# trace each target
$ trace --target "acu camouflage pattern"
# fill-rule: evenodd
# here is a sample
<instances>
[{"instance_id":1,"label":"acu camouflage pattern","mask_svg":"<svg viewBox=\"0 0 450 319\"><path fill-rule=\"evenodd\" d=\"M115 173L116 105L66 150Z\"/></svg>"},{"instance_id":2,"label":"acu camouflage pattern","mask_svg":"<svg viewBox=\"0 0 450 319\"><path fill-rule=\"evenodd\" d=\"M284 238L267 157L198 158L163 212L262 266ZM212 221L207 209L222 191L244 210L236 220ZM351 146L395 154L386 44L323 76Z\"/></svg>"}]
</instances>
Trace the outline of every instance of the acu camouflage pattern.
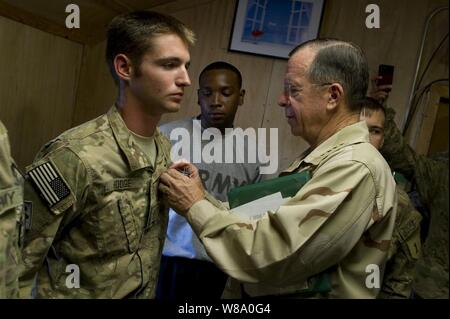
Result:
<instances>
[{"instance_id":1,"label":"acu camouflage pattern","mask_svg":"<svg viewBox=\"0 0 450 319\"><path fill-rule=\"evenodd\" d=\"M167 226L168 208L157 189L158 177L170 165L170 142L156 130L155 137L157 152L155 168L148 161L148 157L136 144L115 106L108 113L62 134L42 149L31 166L27 168L27 172L43 163L51 162L71 191L70 195L49 208L28 181L25 188L25 198L33 202L32 228L27 231L23 251L23 266L20 277L21 297L29 297L36 273L36 286L32 296L42 298L153 298L159 269L161 252ZM66 280L70 272L65 272L68 264L76 264L80 270L80 288L66 288Z\"/></svg>"},{"instance_id":2,"label":"acu camouflage pattern","mask_svg":"<svg viewBox=\"0 0 450 319\"><path fill-rule=\"evenodd\" d=\"M421 200L431 214L427 237L422 248L422 256L417 263L417 270L413 290L422 298L449 298L449 234L448 230L449 222L449 199L448 195L449 177L449 170L448 161L440 161L416 154L404 140L394 121L395 112L389 107L386 114L385 135L385 142L381 151L392 168L414 182Z\"/></svg>"},{"instance_id":3,"label":"acu camouflage pattern","mask_svg":"<svg viewBox=\"0 0 450 319\"><path fill-rule=\"evenodd\" d=\"M23 182L21 177L16 168L10 152L10 148L7 131L3 124L0 121L0 299L5 298L18 298L18 279L19 249L18 245L19 239L19 224L22 213L23 195Z\"/></svg>"},{"instance_id":4,"label":"acu camouflage pattern","mask_svg":"<svg viewBox=\"0 0 450 319\"><path fill-rule=\"evenodd\" d=\"M406 192L397 185L397 196L398 200L397 213L391 246L389 250L389 259L387 263L380 294L379 293L378 298L390 299L397 298L410 298L416 271L416 265L421 253L420 225L422 218L419 212L415 210Z\"/></svg>"},{"instance_id":5,"label":"acu camouflage pattern","mask_svg":"<svg viewBox=\"0 0 450 319\"><path fill-rule=\"evenodd\" d=\"M385 160L369 142L367 125L364 121L349 126L339 131L305 156L301 157L292 164L285 173L309 171L312 177L295 195L275 212L269 211L258 221L247 221L231 213L219 205L208 200L202 200L194 204L188 212L187 217L194 230L202 241L209 255L220 268L234 278L227 283L223 297L230 298L274 296L293 298L313 297L318 298L375 298L381 289L366 287L366 267L371 264L379 265L380 281L388 255L396 214L396 196L394 179ZM332 288L326 292L303 294L313 276L327 274Z\"/></svg>"}]
</instances>

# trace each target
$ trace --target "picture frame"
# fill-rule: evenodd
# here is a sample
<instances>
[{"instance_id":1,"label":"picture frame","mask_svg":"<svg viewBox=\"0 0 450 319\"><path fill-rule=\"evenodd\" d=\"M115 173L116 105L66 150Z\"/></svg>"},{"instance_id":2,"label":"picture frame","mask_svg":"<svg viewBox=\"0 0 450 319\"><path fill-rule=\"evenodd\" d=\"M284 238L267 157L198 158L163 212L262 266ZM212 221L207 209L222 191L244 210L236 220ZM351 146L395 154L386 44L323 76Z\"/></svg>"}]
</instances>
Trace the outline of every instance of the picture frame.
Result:
<instances>
[{"instance_id":1,"label":"picture frame","mask_svg":"<svg viewBox=\"0 0 450 319\"><path fill-rule=\"evenodd\" d=\"M237 0L235 12L229 45L229 51L260 55L284 59L287 59L290 51L299 44L311 39L317 38L319 33L325 0Z\"/></svg>"}]
</instances>

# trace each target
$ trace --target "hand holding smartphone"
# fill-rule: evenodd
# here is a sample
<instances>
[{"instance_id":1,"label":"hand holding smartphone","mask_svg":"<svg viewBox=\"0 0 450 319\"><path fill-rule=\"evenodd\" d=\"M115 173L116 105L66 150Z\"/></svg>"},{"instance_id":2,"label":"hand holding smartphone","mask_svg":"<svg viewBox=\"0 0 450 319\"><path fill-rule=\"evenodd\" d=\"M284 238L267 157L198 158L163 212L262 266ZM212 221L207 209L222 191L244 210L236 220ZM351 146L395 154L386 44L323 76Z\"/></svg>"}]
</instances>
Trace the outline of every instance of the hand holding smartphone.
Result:
<instances>
[{"instance_id":1,"label":"hand holding smartphone","mask_svg":"<svg viewBox=\"0 0 450 319\"><path fill-rule=\"evenodd\" d=\"M394 69L394 65L389 65L381 64L379 65L378 76L382 78L377 80L377 85L378 87L385 86L391 86L393 82ZM391 88L385 88L384 91L389 92L391 91Z\"/></svg>"}]
</instances>

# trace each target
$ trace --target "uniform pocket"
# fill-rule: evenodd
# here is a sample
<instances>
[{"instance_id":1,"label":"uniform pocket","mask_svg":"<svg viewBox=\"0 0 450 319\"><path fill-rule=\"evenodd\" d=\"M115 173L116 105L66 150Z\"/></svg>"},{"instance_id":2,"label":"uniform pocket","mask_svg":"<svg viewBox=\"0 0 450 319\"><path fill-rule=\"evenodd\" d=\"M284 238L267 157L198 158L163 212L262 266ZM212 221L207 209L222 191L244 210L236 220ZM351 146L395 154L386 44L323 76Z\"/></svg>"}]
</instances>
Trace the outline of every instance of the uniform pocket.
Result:
<instances>
[{"instance_id":1,"label":"uniform pocket","mask_svg":"<svg viewBox=\"0 0 450 319\"><path fill-rule=\"evenodd\" d=\"M136 251L138 247L138 237L136 224L133 215L131 204L126 198L120 198L118 204L123 226L127 241L128 247L128 251L131 253Z\"/></svg>"},{"instance_id":2,"label":"uniform pocket","mask_svg":"<svg viewBox=\"0 0 450 319\"><path fill-rule=\"evenodd\" d=\"M409 255L412 260L418 260L420 256L421 252L420 231L421 230L416 231L412 236L405 240L402 244L405 247L407 247L407 251Z\"/></svg>"},{"instance_id":3,"label":"uniform pocket","mask_svg":"<svg viewBox=\"0 0 450 319\"><path fill-rule=\"evenodd\" d=\"M137 230L133 214L133 208L131 202L125 194L121 194L118 198L100 210L95 218L96 218L95 236L99 238L98 244L100 250L108 254L120 254L131 253L137 250L138 237Z\"/></svg>"},{"instance_id":4,"label":"uniform pocket","mask_svg":"<svg viewBox=\"0 0 450 319\"><path fill-rule=\"evenodd\" d=\"M401 245L405 251L407 255L408 259L416 261L420 257L421 253L420 228L421 216L417 213L413 215L411 211L411 214L407 220L402 224L398 225L399 240Z\"/></svg>"}]
</instances>

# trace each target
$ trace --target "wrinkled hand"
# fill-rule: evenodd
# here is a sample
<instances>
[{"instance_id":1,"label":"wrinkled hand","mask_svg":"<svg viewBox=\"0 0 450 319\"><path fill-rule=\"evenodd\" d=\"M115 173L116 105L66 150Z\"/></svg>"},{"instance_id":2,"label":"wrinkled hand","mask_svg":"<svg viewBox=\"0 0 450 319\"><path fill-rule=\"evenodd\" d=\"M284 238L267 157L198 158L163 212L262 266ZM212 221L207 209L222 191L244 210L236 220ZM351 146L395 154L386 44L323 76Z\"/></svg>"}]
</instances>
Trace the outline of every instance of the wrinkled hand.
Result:
<instances>
[{"instance_id":1,"label":"wrinkled hand","mask_svg":"<svg viewBox=\"0 0 450 319\"><path fill-rule=\"evenodd\" d=\"M380 104L384 104L388 98L389 97L389 93L392 89L392 85L382 85L378 86L377 81L378 80L382 79L382 76L377 76L371 79L371 89L369 93L369 96L377 100Z\"/></svg>"},{"instance_id":2,"label":"wrinkled hand","mask_svg":"<svg viewBox=\"0 0 450 319\"><path fill-rule=\"evenodd\" d=\"M159 189L166 197L170 206L180 215L185 216L193 204L205 197L205 192L197 168L192 164L184 162L176 162L166 171L160 176L160 180ZM183 169L188 172L189 177L182 174L181 172Z\"/></svg>"}]
</instances>

